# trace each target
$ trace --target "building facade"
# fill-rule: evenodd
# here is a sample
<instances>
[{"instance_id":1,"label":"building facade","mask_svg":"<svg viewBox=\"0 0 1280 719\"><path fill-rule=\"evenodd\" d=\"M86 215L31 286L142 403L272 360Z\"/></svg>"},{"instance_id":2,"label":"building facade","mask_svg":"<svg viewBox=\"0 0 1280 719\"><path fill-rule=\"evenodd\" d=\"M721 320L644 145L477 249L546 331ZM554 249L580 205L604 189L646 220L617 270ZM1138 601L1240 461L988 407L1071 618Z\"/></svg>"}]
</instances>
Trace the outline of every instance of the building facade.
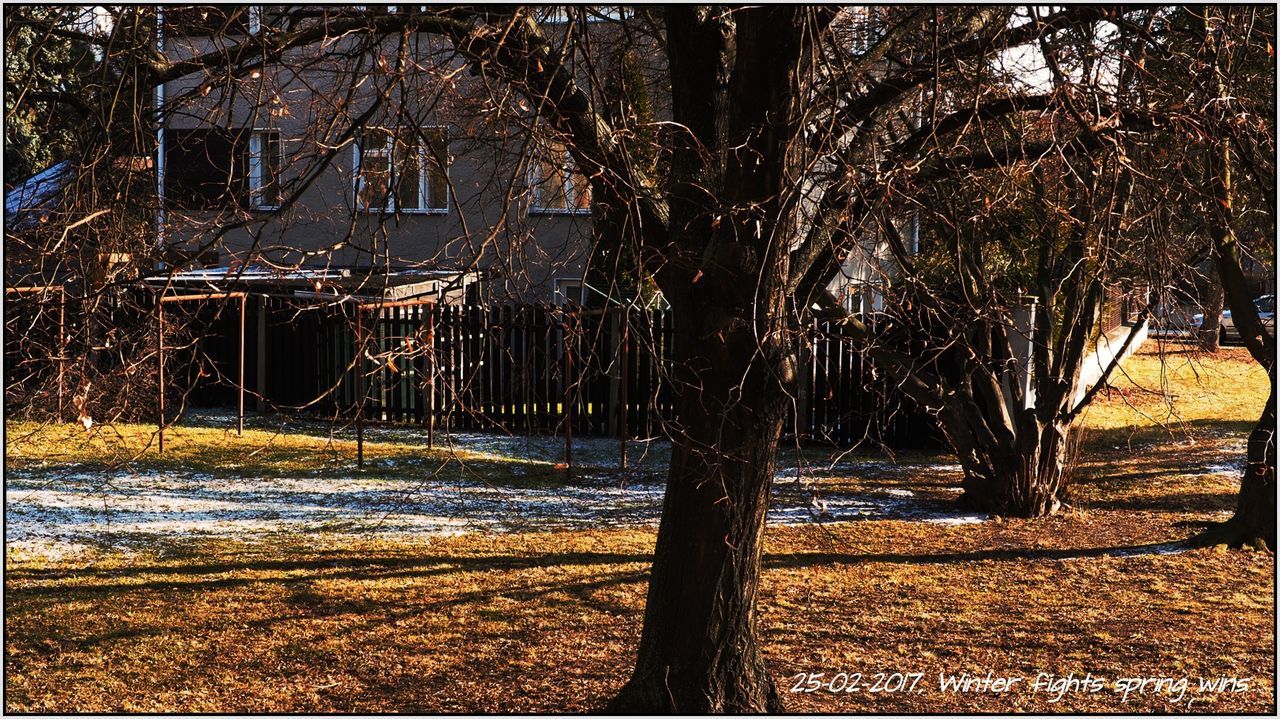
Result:
<instances>
[{"instance_id":1,"label":"building facade","mask_svg":"<svg viewBox=\"0 0 1280 719\"><path fill-rule=\"evenodd\" d=\"M496 106L509 100L469 69L446 42L425 32L395 33L317 33L316 40L257 63L235 63L246 70L227 77L195 72L157 88L157 164L161 205L155 239L173 257L207 267L253 266L284 271L338 270L374 274L403 271L457 272L471 299L546 302L577 295L588 257L592 210L590 186L561 144L534 139L548 133L530 131L536 112ZM261 6L171 6L158 9L157 47L171 64L216 53L254 52L262 35L414 11L418 6L293 7Z\"/></svg>"}]
</instances>

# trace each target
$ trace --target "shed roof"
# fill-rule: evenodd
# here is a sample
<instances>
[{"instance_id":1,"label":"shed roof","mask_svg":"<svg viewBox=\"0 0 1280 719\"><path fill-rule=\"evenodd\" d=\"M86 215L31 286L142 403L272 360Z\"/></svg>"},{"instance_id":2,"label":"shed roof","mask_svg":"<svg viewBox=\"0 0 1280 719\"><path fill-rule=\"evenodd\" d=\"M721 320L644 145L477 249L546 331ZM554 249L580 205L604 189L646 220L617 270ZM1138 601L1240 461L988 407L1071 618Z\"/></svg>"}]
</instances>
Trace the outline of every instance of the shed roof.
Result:
<instances>
[{"instance_id":1,"label":"shed roof","mask_svg":"<svg viewBox=\"0 0 1280 719\"><path fill-rule=\"evenodd\" d=\"M14 231L27 229L41 222L68 181L72 177L75 166L71 160L64 160L20 182L5 195L5 231Z\"/></svg>"}]
</instances>

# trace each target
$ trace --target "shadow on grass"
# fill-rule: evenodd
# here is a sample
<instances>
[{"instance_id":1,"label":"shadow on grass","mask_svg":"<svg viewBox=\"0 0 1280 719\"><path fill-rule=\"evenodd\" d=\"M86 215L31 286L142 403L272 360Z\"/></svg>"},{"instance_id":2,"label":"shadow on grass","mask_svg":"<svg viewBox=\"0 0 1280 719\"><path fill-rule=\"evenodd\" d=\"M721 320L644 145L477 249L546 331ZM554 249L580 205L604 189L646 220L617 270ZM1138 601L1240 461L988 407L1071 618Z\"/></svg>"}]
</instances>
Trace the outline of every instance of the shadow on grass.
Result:
<instances>
[{"instance_id":1,"label":"shadow on grass","mask_svg":"<svg viewBox=\"0 0 1280 719\"><path fill-rule=\"evenodd\" d=\"M1201 437L1208 436L1245 438L1255 425L1254 420L1234 420L1200 419L1185 421L1170 417L1163 426L1146 424L1137 424L1105 429L1088 429L1084 437L1083 451L1087 452L1100 450L1121 449L1132 446L1138 447L1185 440L1189 437Z\"/></svg>"},{"instance_id":2,"label":"shadow on grass","mask_svg":"<svg viewBox=\"0 0 1280 719\"><path fill-rule=\"evenodd\" d=\"M887 563L917 565L940 565L973 562L1086 559L1097 558L1131 557L1171 553L1191 548L1183 540L1165 542L1099 547L1054 549L1036 548L1000 550L996 549L954 553L908 554L892 553L873 554L811 553L798 553L783 555L765 555L765 568L803 568L822 565L853 565L869 563Z\"/></svg>"},{"instance_id":3,"label":"shadow on grass","mask_svg":"<svg viewBox=\"0 0 1280 719\"><path fill-rule=\"evenodd\" d=\"M120 592L211 589L263 584L297 585L316 579L378 580L443 575L461 572L477 572L573 566L648 564L653 558L649 553L572 553L529 556L450 557L444 556L377 558L335 557L307 560L272 560L179 566L157 565L98 570L31 569L15 568L8 571L10 599L47 596L71 600ZM899 553L858 554L823 552L805 552L763 555L765 569L877 563L931 565L973 562L1081 559L1162 554L1187 548L1181 540L1137 545L1055 549L996 549L966 552L917 554ZM142 577L150 575L191 577L192 581L168 580L105 582L101 580ZM26 587L12 585L14 581L86 580L82 583ZM290 572L288 576L213 577L238 572ZM626 573L638 579L648 573L647 569Z\"/></svg>"},{"instance_id":4,"label":"shadow on grass","mask_svg":"<svg viewBox=\"0 0 1280 719\"><path fill-rule=\"evenodd\" d=\"M151 590L242 586L259 583L289 584L319 579L381 579L477 571L529 569L548 566L579 566L625 564L651 561L651 555L604 553L573 553L527 556L508 555L484 557L449 556L383 557L358 556L354 554L347 556L340 555L303 560L269 560L187 565L151 565L98 570L76 570L45 568L15 568L7 570L7 577L12 580L53 581L76 578L106 579L140 577L150 575L191 577L195 578L243 572L310 572L310 575L233 577L187 581L175 580L26 588L7 588L16 595L27 593L34 595L81 591L104 594L111 591Z\"/></svg>"},{"instance_id":5,"label":"shadow on grass","mask_svg":"<svg viewBox=\"0 0 1280 719\"><path fill-rule=\"evenodd\" d=\"M495 588L491 587L456 593L442 598L406 604L402 599L375 599L331 595L312 590L312 581L343 576L330 574L230 581L218 580L199 582L151 582L54 591L50 587L31 590L10 590L9 601L19 605L24 598L90 599L116 593L174 591L179 593L170 600L181 601L181 594L262 583L285 584L292 591L284 601L291 610L239 624L240 629L261 630L289 621L344 617L337 629L310 638L310 642L353 634L378 626L431 613L438 613L453 607L472 605L483 607L498 595L531 606L584 605L609 613L619 613L620 607L594 598L593 592L608 587L638 583L648 577L647 569L609 571L586 579L548 582L531 586ZM520 568L507 563L512 557L493 557L486 560L462 561L466 568L450 566L460 564L457 559L427 558L414 564L420 571L403 571L361 576L370 580L402 577L426 577L460 571ZM172 635L176 628L168 622L158 624L118 628L80 639L57 638L52 641L60 647L82 649L118 641ZM37 613L49 605L47 601L30 608ZM615 555L628 561L648 558ZM562 593L570 595L566 600L553 596ZM600 563L593 559L581 563L590 565ZM580 555L555 555L574 558Z\"/></svg>"},{"instance_id":6,"label":"shadow on grass","mask_svg":"<svg viewBox=\"0 0 1280 719\"><path fill-rule=\"evenodd\" d=\"M1115 510L1152 511L1182 513L1194 512L1199 513L1218 512L1234 509L1237 501L1237 496L1233 493L1209 492L1182 492L1178 493L1165 493L1155 496L1148 495L1102 500L1081 501L1079 505L1082 509L1097 510Z\"/></svg>"}]
</instances>

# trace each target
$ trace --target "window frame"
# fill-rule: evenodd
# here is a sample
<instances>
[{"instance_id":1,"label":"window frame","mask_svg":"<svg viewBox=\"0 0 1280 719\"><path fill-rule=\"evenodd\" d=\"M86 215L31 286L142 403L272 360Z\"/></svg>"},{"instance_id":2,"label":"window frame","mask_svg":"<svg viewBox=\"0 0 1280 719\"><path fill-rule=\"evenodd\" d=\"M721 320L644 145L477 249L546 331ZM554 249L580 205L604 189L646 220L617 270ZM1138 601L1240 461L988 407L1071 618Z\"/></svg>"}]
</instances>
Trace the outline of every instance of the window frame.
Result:
<instances>
[{"instance_id":1,"label":"window frame","mask_svg":"<svg viewBox=\"0 0 1280 719\"><path fill-rule=\"evenodd\" d=\"M276 211L280 209L281 179L283 164L283 147L279 130L274 128L253 128L250 132L248 147L247 178L247 201L250 209L258 211ZM271 135L275 136L276 155L275 180L276 202L270 204L262 202L262 194L265 186L263 175L265 152L264 141Z\"/></svg>"},{"instance_id":2,"label":"window frame","mask_svg":"<svg viewBox=\"0 0 1280 719\"><path fill-rule=\"evenodd\" d=\"M451 164L448 157L449 129L448 125L421 125L412 134L415 151L412 156L418 167L418 207L402 207L397 187L398 177L402 171L397 167L396 144L404 136L395 130L412 128L392 128L381 126L363 127L360 132L383 131L388 142L381 148L369 151L358 138L352 145L353 153L353 179L355 206L358 211L373 214L447 215L451 212L453 203L449 172ZM384 206L366 204L362 198L364 187L364 156L371 152L387 159L387 192ZM431 164L429 143L425 142L426 131L441 130L445 154L442 170L444 205L431 207L431 174L428 170Z\"/></svg>"},{"instance_id":3,"label":"window frame","mask_svg":"<svg viewBox=\"0 0 1280 719\"><path fill-rule=\"evenodd\" d=\"M565 289L576 289L579 296L578 300L573 301L575 306L584 308L586 299L585 284L582 278L574 277L558 277L554 279L553 298L553 305L561 307L568 306L571 301Z\"/></svg>"},{"instance_id":4,"label":"window frame","mask_svg":"<svg viewBox=\"0 0 1280 719\"><path fill-rule=\"evenodd\" d=\"M529 174L531 193L529 211L529 215L566 216L583 216L591 214L591 187L585 176L580 173L569 149L561 143L557 143L563 158L559 166L564 179L562 189L565 207L548 206L541 204L546 181L541 175L542 157L551 155L550 149L543 148L532 159ZM584 180L587 198L586 207L577 207L578 196L573 180L575 173Z\"/></svg>"}]
</instances>

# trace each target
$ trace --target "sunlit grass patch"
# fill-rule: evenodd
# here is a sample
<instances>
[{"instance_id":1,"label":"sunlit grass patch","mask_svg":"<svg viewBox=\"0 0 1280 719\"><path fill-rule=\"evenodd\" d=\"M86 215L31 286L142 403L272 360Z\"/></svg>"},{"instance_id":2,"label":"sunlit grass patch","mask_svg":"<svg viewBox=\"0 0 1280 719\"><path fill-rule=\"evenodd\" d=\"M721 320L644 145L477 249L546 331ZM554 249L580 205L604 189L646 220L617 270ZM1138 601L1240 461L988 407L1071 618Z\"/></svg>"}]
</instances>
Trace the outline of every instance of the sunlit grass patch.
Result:
<instances>
[{"instance_id":1,"label":"sunlit grass patch","mask_svg":"<svg viewBox=\"0 0 1280 719\"><path fill-rule=\"evenodd\" d=\"M452 477L473 476L480 467L486 479L493 482L553 482L563 477L549 461L477 451L447 443L428 450L424 441L366 440L364 444L365 468L357 468L357 445L352 428L339 426L324 433L320 422L305 422L303 432L297 427L246 427L241 435L229 427L182 424L166 427L164 452L159 451L155 425L120 423L96 425L87 431L79 424L40 423L12 420L6 423L6 459L11 470L95 471L123 467L133 471L176 471L217 475L274 476L419 476L436 473L446 465Z\"/></svg>"},{"instance_id":2,"label":"sunlit grass patch","mask_svg":"<svg viewBox=\"0 0 1280 719\"><path fill-rule=\"evenodd\" d=\"M1135 355L1125 360L1109 380L1110 388L1099 393L1083 415L1086 441L1103 445L1174 438L1184 439L1247 432L1260 414L1270 390L1266 373L1243 348L1224 348L1213 354L1204 353L1189 344L1165 342L1152 339Z\"/></svg>"}]
</instances>

